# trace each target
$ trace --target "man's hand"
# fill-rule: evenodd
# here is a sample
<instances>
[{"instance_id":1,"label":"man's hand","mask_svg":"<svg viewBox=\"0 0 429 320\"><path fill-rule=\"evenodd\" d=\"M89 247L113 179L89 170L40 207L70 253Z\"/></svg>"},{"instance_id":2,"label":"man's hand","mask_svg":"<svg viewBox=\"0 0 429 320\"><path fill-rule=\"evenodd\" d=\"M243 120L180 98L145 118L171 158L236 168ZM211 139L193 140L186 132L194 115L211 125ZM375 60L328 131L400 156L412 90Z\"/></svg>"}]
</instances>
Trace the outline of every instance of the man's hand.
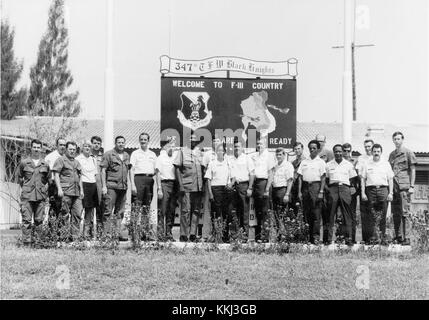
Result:
<instances>
[{"instance_id":1,"label":"man's hand","mask_svg":"<svg viewBox=\"0 0 429 320\"><path fill-rule=\"evenodd\" d=\"M252 189L248 188L250 189L247 189L246 195L247 197L251 197L253 192Z\"/></svg>"},{"instance_id":2,"label":"man's hand","mask_svg":"<svg viewBox=\"0 0 429 320\"><path fill-rule=\"evenodd\" d=\"M102 188L102 193L103 195L107 195L107 188L108 187L104 186Z\"/></svg>"},{"instance_id":3,"label":"man's hand","mask_svg":"<svg viewBox=\"0 0 429 320\"><path fill-rule=\"evenodd\" d=\"M289 203L290 199L289 195L287 194L286 194L283 199L283 201L285 204Z\"/></svg>"},{"instance_id":4,"label":"man's hand","mask_svg":"<svg viewBox=\"0 0 429 320\"><path fill-rule=\"evenodd\" d=\"M322 200L324 196L324 192L319 191L318 195L318 199Z\"/></svg>"},{"instance_id":5,"label":"man's hand","mask_svg":"<svg viewBox=\"0 0 429 320\"><path fill-rule=\"evenodd\" d=\"M233 186L232 183L228 183L226 186L226 189L229 190L233 190Z\"/></svg>"},{"instance_id":6,"label":"man's hand","mask_svg":"<svg viewBox=\"0 0 429 320\"><path fill-rule=\"evenodd\" d=\"M180 195L184 195L185 194L185 190L183 185L180 185L179 188L179 193Z\"/></svg>"},{"instance_id":7,"label":"man's hand","mask_svg":"<svg viewBox=\"0 0 429 320\"><path fill-rule=\"evenodd\" d=\"M209 192L209 200L212 201L214 200L214 197L212 192Z\"/></svg>"},{"instance_id":8,"label":"man's hand","mask_svg":"<svg viewBox=\"0 0 429 320\"><path fill-rule=\"evenodd\" d=\"M137 190L135 184L133 184L131 190L133 195L136 195L137 194Z\"/></svg>"},{"instance_id":9,"label":"man's hand","mask_svg":"<svg viewBox=\"0 0 429 320\"><path fill-rule=\"evenodd\" d=\"M302 193L300 192L298 192L298 198L301 202L302 200Z\"/></svg>"},{"instance_id":10,"label":"man's hand","mask_svg":"<svg viewBox=\"0 0 429 320\"><path fill-rule=\"evenodd\" d=\"M353 196L356 192L356 188L352 186L353 187L350 187L351 196L352 194Z\"/></svg>"},{"instance_id":11,"label":"man's hand","mask_svg":"<svg viewBox=\"0 0 429 320\"><path fill-rule=\"evenodd\" d=\"M387 197L387 201L390 201L388 202L393 201L393 194L391 193L389 193Z\"/></svg>"},{"instance_id":12,"label":"man's hand","mask_svg":"<svg viewBox=\"0 0 429 320\"><path fill-rule=\"evenodd\" d=\"M408 191L409 194L413 194L414 192L414 187L410 187Z\"/></svg>"},{"instance_id":13,"label":"man's hand","mask_svg":"<svg viewBox=\"0 0 429 320\"><path fill-rule=\"evenodd\" d=\"M81 199L81 201L84 197L84 193L82 190L80 193L79 199Z\"/></svg>"},{"instance_id":14,"label":"man's hand","mask_svg":"<svg viewBox=\"0 0 429 320\"><path fill-rule=\"evenodd\" d=\"M62 188L58 189L58 196L59 198L63 198L64 196L64 194Z\"/></svg>"},{"instance_id":15,"label":"man's hand","mask_svg":"<svg viewBox=\"0 0 429 320\"><path fill-rule=\"evenodd\" d=\"M158 191L158 198L160 201L163 197L163 193L161 188L159 188Z\"/></svg>"},{"instance_id":16,"label":"man's hand","mask_svg":"<svg viewBox=\"0 0 429 320\"><path fill-rule=\"evenodd\" d=\"M367 198L366 194L362 194L361 196L361 200L364 201L368 201L368 196Z\"/></svg>"},{"instance_id":17,"label":"man's hand","mask_svg":"<svg viewBox=\"0 0 429 320\"><path fill-rule=\"evenodd\" d=\"M269 195L269 190L265 190L263 195L264 197L268 197Z\"/></svg>"}]
</instances>

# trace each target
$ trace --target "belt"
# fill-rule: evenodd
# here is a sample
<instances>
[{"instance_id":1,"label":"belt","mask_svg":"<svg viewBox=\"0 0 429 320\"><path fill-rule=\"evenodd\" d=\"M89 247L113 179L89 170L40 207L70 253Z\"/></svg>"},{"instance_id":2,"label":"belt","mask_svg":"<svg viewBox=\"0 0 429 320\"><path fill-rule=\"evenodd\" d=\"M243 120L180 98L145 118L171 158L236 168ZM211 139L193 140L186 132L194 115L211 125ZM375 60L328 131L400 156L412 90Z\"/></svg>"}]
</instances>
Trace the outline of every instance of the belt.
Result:
<instances>
[{"instance_id":1,"label":"belt","mask_svg":"<svg viewBox=\"0 0 429 320\"><path fill-rule=\"evenodd\" d=\"M238 182L235 183L239 184L250 183L248 182L250 181L242 181Z\"/></svg>"},{"instance_id":2,"label":"belt","mask_svg":"<svg viewBox=\"0 0 429 320\"><path fill-rule=\"evenodd\" d=\"M328 185L330 186L328 187L337 186L344 186L349 187L349 185L342 183L333 183Z\"/></svg>"},{"instance_id":3,"label":"belt","mask_svg":"<svg viewBox=\"0 0 429 320\"><path fill-rule=\"evenodd\" d=\"M175 182L175 180L173 179L165 179L161 180L161 182Z\"/></svg>"},{"instance_id":4,"label":"belt","mask_svg":"<svg viewBox=\"0 0 429 320\"><path fill-rule=\"evenodd\" d=\"M375 185L377 186L370 185L372 186L367 186L367 188L376 189L382 188L386 188L389 186L381 185Z\"/></svg>"},{"instance_id":5,"label":"belt","mask_svg":"<svg viewBox=\"0 0 429 320\"><path fill-rule=\"evenodd\" d=\"M153 174L135 174L135 176L139 176L152 177L155 175Z\"/></svg>"},{"instance_id":6,"label":"belt","mask_svg":"<svg viewBox=\"0 0 429 320\"><path fill-rule=\"evenodd\" d=\"M266 178L255 178L256 181L269 180Z\"/></svg>"},{"instance_id":7,"label":"belt","mask_svg":"<svg viewBox=\"0 0 429 320\"><path fill-rule=\"evenodd\" d=\"M303 184L311 185L314 184L319 184L322 182L320 181L314 181L310 182L306 181L303 181Z\"/></svg>"}]
</instances>

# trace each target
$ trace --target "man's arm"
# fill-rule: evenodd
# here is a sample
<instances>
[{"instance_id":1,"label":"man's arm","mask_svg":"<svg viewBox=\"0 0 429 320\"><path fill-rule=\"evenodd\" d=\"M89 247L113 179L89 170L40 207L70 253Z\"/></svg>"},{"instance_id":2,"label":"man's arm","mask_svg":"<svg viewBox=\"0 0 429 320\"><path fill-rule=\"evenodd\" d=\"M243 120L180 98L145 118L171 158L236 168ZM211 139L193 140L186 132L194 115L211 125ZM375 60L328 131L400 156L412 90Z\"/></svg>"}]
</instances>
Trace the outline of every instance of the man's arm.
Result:
<instances>
[{"instance_id":1,"label":"man's arm","mask_svg":"<svg viewBox=\"0 0 429 320\"><path fill-rule=\"evenodd\" d=\"M302 200L302 175L300 174L298 174L298 198L301 202Z\"/></svg>"},{"instance_id":2,"label":"man's arm","mask_svg":"<svg viewBox=\"0 0 429 320\"><path fill-rule=\"evenodd\" d=\"M130 170L129 171L129 176L131 187L132 193L136 194L137 193L134 177L135 170L133 166L132 166Z\"/></svg>"},{"instance_id":3,"label":"man's arm","mask_svg":"<svg viewBox=\"0 0 429 320\"><path fill-rule=\"evenodd\" d=\"M416 174L416 170L415 165L411 165L410 168L411 172L410 173L410 186L409 193L414 193L414 187Z\"/></svg>"},{"instance_id":4,"label":"man's arm","mask_svg":"<svg viewBox=\"0 0 429 320\"><path fill-rule=\"evenodd\" d=\"M106 168L102 167L101 170L101 178L102 188L102 192L104 195L107 194L107 190L106 175Z\"/></svg>"},{"instance_id":5,"label":"man's arm","mask_svg":"<svg viewBox=\"0 0 429 320\"><path fill-rule=\"evenodd\" d=\"M365 192L366 184L366 180L364 176L360 176L361 184L361 199L362 201L366 201L368 200Z\"/></svg>"},{"instance_id":6,"label":"man's arm","mask_svg":"<svg viewBox=\"0 0 429 320\"><path fill-rule=\"evenodd\" d=\"M286 202L290 202L290 195L292 187L293 182L293 178L291 178L287 180L287 189L286 193L284 197L284 201Z\"/></svg>"},{"instance_id":7,"label":"man's arm","mask_svg":"<svg viewBox=\"0 0 429 320\"><path fill-rule=\"evenodd\" d=\"M64 194L62 188L60 184L59 172L56 172L55 170L54 175L54 179L58 192L58 197L61 198L65 195Z\"/></svg>"},{"instance_id":8,"label":"man's arm","mask_svg":"<svg viewBox=\"0 0 429 320\"><path fill-rule=\"evenodd\" d=\"M176 178L178 182L179 186L179 191L183 193L184 191L184 189L182 177L180 171L180 170L176 165L175 170L175 172Z\"/></svg>"},{"instance_id":9,"label":"man's arm","mask_svg":"<svg viewBox=\"0 0 429 320\"><path fill-rule=\"evenodd\" d=\"M273 181L273 173L274 169L270 169L272 170L269 170L268 175L268 179L264 194L264 196L269 196L269 192L271 185Z\"/></svg>"},{"instance_id":10,"label":"man's arm","mask_svg":"<svg viewBox=\"0 0 429 320\"><path fill-rule=\"evenodd\" d=\"M324 194L325 186L327 186L327 182L330 180L327 181L328 177L327 179L326 174L323 174L321 177L321 189L319 191L318 197L319 199L323 199Z\"/></svg>"},{"instance_id":11,"label":"man's arm","mask_svg":"<svg viewBox=\"0 0 429 320\"><path fill-rule=\"evenodd\" d=\"M392 201L393 199L393 178L389 178L388 180L389 188L389 193L387 199L387 201Z\"/></svg>"},{"instance_id":12,"label":"man's arm","mask_svg":"<svg viewBox=\"0 0 429 320\"><path fill-rule=\"evenodd\" d=\"M84 194L83 185L82 176L80 176L79 179L80 195L80 199L83 199L84 198Z\"/></svg>"}]
</instances>

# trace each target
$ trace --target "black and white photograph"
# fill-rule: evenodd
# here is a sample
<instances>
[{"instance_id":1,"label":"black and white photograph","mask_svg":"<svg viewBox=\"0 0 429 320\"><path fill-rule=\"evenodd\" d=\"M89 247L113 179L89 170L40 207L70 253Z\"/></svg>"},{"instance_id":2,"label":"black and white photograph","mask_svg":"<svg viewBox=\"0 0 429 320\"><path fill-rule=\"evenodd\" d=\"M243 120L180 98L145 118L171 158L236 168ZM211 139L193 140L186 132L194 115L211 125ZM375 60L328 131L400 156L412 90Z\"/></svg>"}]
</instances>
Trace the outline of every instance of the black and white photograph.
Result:
<instances>
[{"instance_id":1,"label":"black and white photograph","mask_svg":"<svg viewBox=\"0 0 429 320\"><path fill-rule=\"evenodd\" d=\"M264 318L270 311L284 312L284 303L300 300L427 300L429 296L429 2L425 0L199 0L0 0L1 42L0 203L0 300L136 300L161 319ZM145 305L152 300L162 304Z\"/></svg>"}]
</instances>

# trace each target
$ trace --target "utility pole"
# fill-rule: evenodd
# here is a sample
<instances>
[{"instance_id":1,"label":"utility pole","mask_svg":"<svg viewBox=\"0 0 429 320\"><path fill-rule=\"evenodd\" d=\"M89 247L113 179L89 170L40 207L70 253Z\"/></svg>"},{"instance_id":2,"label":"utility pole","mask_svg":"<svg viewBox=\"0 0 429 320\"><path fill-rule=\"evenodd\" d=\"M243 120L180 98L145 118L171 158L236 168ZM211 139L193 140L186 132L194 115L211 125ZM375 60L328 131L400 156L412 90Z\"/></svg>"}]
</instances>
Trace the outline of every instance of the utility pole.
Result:
<instances>
[{"instance_id":1,"label":"utility pole","mask_svg":"<svg viewBox=\"0 0 429 320\"><path fill-rule=\"evenodd\" d=\"M114 0L107 0L107 24L106 47L106 56L105 79L105 90L104 113L104 150L108 150L113 148L114 124L114 78L112 62L113 58L113 31L114 9Z\"/></svg>"}]
</instances>

